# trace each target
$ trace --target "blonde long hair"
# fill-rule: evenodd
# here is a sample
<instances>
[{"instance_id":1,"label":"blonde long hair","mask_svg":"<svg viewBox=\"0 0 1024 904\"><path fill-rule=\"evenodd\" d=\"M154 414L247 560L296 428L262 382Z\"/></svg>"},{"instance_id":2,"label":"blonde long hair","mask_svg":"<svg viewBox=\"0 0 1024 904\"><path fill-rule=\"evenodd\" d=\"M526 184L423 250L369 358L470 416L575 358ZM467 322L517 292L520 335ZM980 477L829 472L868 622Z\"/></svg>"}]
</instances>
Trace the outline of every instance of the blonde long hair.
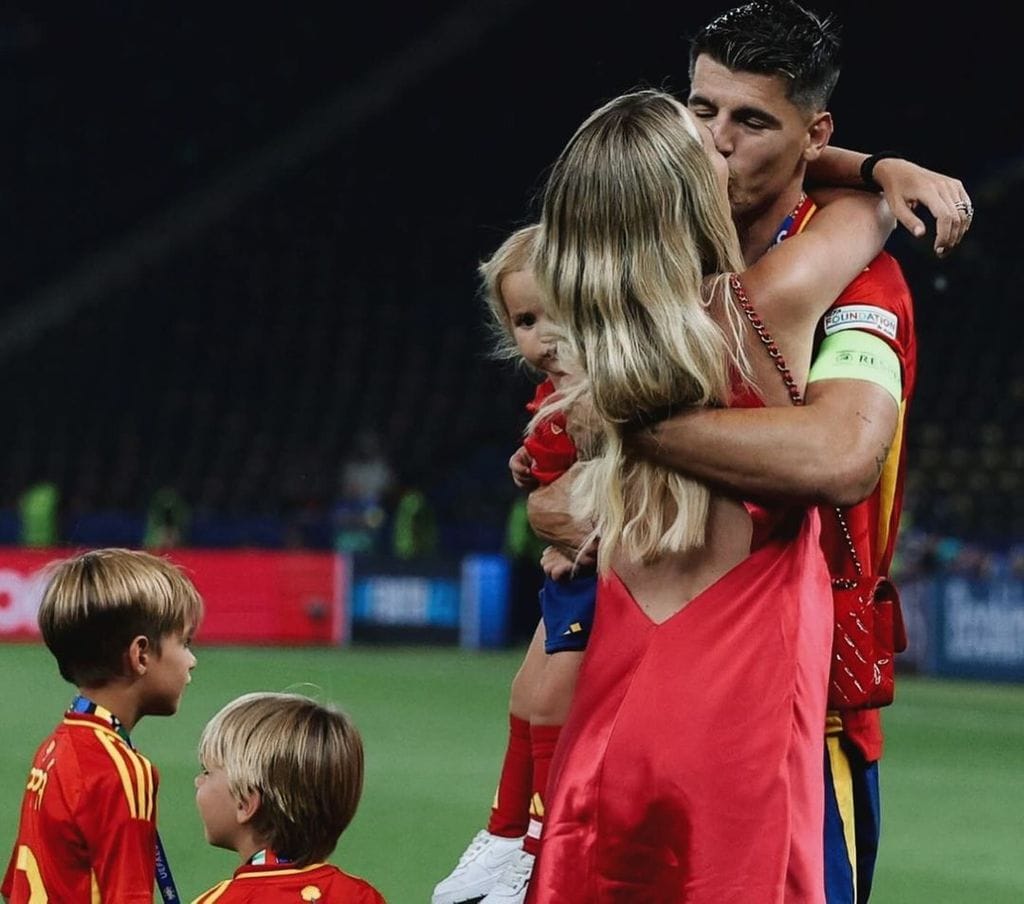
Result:
<instances>
[{"instance_id":1,"label":"blonde long hair","mask_svg":"<svg viewBox=\"0 0 1024 904\"><path fill-rule=\"evenodd\" d=\"M564 353L578 360L594 410L604 426L603 450L584 465L573 491L574 516L592 525L599 540L599 566L604 571L616 552L644 562L702 546L711 495L703 484L625 454L623 434L683 407L727 404L736 373L746 373L739 322L730 303L727 332L711 317L708 300L729 295L725 274L744 267L727 201L694 125L677 100L657 90L640 90L617 97L593 113L576 131L553 166L545 190L534 263L548 312L563 333ZM705 277L718 275L713 292L706 294Z\"/></svg>"}]
</instances>

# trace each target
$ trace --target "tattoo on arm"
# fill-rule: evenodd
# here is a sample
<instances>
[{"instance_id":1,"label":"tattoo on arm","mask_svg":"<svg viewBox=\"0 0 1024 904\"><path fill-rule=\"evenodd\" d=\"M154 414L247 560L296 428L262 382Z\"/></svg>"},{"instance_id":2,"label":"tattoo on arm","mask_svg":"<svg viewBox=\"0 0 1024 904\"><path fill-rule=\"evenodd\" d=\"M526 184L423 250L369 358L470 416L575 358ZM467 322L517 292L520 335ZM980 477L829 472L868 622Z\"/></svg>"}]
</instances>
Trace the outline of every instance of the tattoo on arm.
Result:
<instances>
[{"instance_id":1,"label":"tattoo on arm","mask_svg":"<svg viewBox=\"0 0 1024 904\"><path fill-rule=\"evenodd\" d=\"M880 454L875 456L876 481L880 478L886 461L889 455L890 448L889 444L882 443ZM866 424L871 424L873 420L861 411L856 411L855 416Z\"/></svg>"},{"instance_id":2,"label":"tattoo on arm","mask_svg":"<svg viewBox=\"0 0 1024 904\"><path fill-rule=\"evenodd\" d=\"M876 456L875 460L876 468L876 479L880 477L889 454L890 448L888 445L883 444L882 448L882 452L880 456Z\"/></svg>"}]
</instances>

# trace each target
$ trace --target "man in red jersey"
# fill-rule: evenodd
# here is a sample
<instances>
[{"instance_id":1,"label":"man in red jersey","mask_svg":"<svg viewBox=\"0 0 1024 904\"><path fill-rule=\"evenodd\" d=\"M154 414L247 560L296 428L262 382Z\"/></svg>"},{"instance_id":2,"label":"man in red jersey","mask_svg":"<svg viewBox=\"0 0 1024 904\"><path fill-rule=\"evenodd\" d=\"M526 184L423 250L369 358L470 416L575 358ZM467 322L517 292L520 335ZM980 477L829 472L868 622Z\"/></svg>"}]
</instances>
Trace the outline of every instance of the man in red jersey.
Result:
<instances>
[{"instance_id":1,"label":"man in red jersey","mask_svg":"<svg viewBox=\"0 0 1024 904\"><path fill-rule=\"evenodd\" d=\"M853 577L857 572L834 506L840 507L864 573L887 574L900 518L905 451L902 433L917 368L911 296L897 261L884 252L849 286L823 321L817 354L801 408L703 410L679 415L638 436L633 450L667 466L735 490L746 497L780 496L824 503L822 545L833 577ZM730 10L703 28L691 41L689 108L707 125L730 168L729 200L748 264L800 229L815 209L803 192L806 173L817 181L883 188L899 220L919 237L925 228L912 209L920 202L936 216L935 251L941 256L957 245L971 224L971 203L961 183L885 155L873 157L826 147L833 129L827 101L839 73L837 28L794 3L755 2ZM879 710L828 712L826 723L825 885L829 904L868 901L879 834L878 760L883 750ZM563 486L531 495L531 521L538 532L552 540L565 539ZM818 900L822 883L813 852L793 850L788 887L794 900ZM803 774L820 783L822 772L806 764Z\"/></svg>"},{"instance_id":2,"label":"man in red jersey","mask_svg":"<svg viewBox=\"0 0 1024 904\"><path fill-rule=\"evenodd\" d=\"M916 375L916 349L911 295L898 263L884 251L845 291L823 321L817 355L809 377L805 408L696 412L659 426L641 445L654 459L746 493L803 497L828 504L822 512L822 546L833 578L852 578L857 574L840 522L839 505L865 574L888 574L900 517L905 460L904 425ZM835 25L792 3L752 3L729 11L702 29L691 42L689 107L710 129L731 167L730 199L748 263L799 229L813 211L802 195L803 163L819 129L832 132L826 101L838 75L838 37ZM878 709L828 713L826 731L825 883L829 904L868 901L879 835L878 761L882 753L882 733ZM961 184L951 179L926 201L938 220L936 251L942 255L959 241L970 224L971 205ZM872 173L873 161L858 155L853 161L869 180L904 162L885 158ZM826 57L817 76L798 62L812 60L817 53ZM898 213L901 201L898 194L890 202ZM821 47L835 46L832 58Z\"/></svg>"},{"instance_id":3,"label":"man in red jersey","mask_svg":"<svg viewBox=\"0 0 1024 904\"><path fill-rule=\"evenodd\" d=\"M58 728L39 746L29 774L14 849L0 891L10 904L29 904L46 900L68 904L91 904L96 901L152 904L155 880L166 900L178 899L156 832L156 799L159 777L153 764L133 748L128 733L144 715L173 715L196 662L189 643L202 615L202 601L189 580L173 565L147 553L113 549L89 551L54 566L37 616L43 638L56 659L62 676L79 690Z\"/></svg>"},{"instance_id":4,"label":"man in red jersey","mask_svg":"<svg viewBox=\"0 0 1024 904\"><path fill-rule=\"evenodd\" d=\"M637 450L662 463L751 495L805 497L823 503L821 543L832 578L853 578L859 574L843 530L848 530L864 574L887 575L891 563L901 508L905 462L904 423L916 376L916 347L911 296L897 261L884 252L847 288L823 320L819 350L812 367L803 408L762 410L727 409L683 415L661 424L637 442ZM879 709L830 711L826 717L825 811L825 871L830 903L868 901L880 827L878 764L883 749ZM863 475L875 474L875 486L861 502Z\"/></svg>"}]
</instances>

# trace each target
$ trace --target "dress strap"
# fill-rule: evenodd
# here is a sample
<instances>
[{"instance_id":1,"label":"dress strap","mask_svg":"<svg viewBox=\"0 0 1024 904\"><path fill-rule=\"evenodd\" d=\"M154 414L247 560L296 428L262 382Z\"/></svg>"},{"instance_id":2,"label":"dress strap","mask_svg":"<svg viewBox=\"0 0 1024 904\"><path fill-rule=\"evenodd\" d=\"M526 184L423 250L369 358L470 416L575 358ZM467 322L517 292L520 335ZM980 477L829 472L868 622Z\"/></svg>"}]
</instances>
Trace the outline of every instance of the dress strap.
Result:
<instances>
[{"instance_id":1,"label":"dress strap","mask_svg":"<svg viewBox=\"0 0 1024 904\"><path fill-rule=\"evenodd\" d=\"M804 399L790 372L781 352L747 297L741 282L736 274L730 274L730 285L739 304L767 350L782 378L794 405L804 405ZM863 569L842 507L835 506L834 509L845 544L858 577L863 575ZM847 588L856 586L857 579L834 578L833 583L837 586Z\"/></svg>"},{"instance_id":2,"label":"dress strap","mask_svg":"<svg viewBox=\"0 0 1024 904\"><path fill-rule=\"evenodd\" d=\"M739 305L755 330L780 374L791 400L794 405L804 405L804 400L802 394L791 373L781 351L768 331L763 321L758 315L746 294L741 282L736 274L731 274L729 278L730 285Z\"/></svg>"}]
</instances>

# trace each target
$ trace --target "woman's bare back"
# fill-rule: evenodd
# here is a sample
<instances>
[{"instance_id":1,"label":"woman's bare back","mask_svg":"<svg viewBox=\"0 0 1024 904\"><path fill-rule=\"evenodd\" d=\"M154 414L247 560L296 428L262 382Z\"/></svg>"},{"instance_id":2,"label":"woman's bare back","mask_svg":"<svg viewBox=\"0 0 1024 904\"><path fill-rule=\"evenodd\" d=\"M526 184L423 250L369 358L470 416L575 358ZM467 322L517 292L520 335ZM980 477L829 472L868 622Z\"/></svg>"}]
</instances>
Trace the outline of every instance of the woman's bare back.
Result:
<instances>
[{"instance_id":1,"label":"woman's bare back","mask_svg":"<svg viewBox=\"0 0 1024 904\"><path fill-rule=\"evenodd\" d=\"M620 558L611 564L640 607L654 623L660 624L679 611L749 555L753 530L751 518L742 501L713 491L711 499L704 547L686 553L664 556L655 562L646 564ZM743 341L752 376L767 406L792 404L777 366L778 359L767 353L766 344L744 314ZM784 357L788 365L792 354L794 376L805 379L811 352L811 336L786 333L776 345L781 351L783 341L789 347ZM726 332L730 330L722 298L716 298L711 305L711 313ZM778 338L772 334L771 311L756 310L766 335L774 341Z\"/></svg>"},{"instance_id":2,"label":"woman's bare back","mask_svg":"<svg viewBox=\"0 0 1024 904\"><path fill-rule=\"evenodd\" d=\"M741 502L723 495L713 494L710 503L705 546L689 552L664 556L654 563L646 564L621 559L613 562L612 566L639 606L654 623L660 624L674 615L749 555L753 530L750 516Z\"/></svg>"}]
</instances>

